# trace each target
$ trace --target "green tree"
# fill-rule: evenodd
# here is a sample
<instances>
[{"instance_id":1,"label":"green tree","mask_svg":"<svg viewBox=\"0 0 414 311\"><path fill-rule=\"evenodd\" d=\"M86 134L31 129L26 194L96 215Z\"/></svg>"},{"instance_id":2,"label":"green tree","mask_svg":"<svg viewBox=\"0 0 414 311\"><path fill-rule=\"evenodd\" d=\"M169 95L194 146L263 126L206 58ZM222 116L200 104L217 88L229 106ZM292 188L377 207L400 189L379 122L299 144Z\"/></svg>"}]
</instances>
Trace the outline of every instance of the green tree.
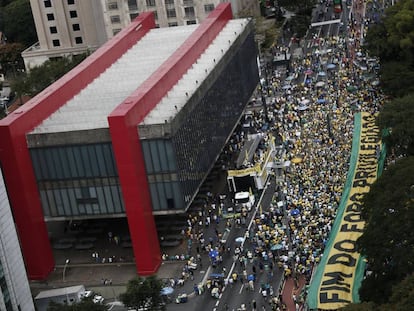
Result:
<instances>
[{"instance_id":1,"label":"green tree","mask_svg":"<svg viewBox=\"0 0 414 311\"><path fill-rule=\"evenodd\" d=\"M381 62L381 70L380 75L383 88L386 93L395 96L401 96L413 91L414 77L414 2L411 0L400 0L393 6L387 9L385 15L380 23L369 28L368 32L364 41L364 47L371 55L378 56Z\"/></svg>"},{"instance_id":2,"label":"green tree","mask_svg":"<svg viewBox=\"0 0 414 311\"><path fill-rule=\"evenodd\" d=\"M390 59L389 55L393 55L394 54L392 46L387 44L387 41L383 39L387 37L387 30L384 23L382 22L377 24L372 25L368 30L365 37L364 42L363 48L367 51L372 55L380 58L382 62L389 61Z\"/></svg>"},{"instance_id":3,"label":"green tree","mask_svg":"<svg viewBox=\"0 0 414 311\"><path fill-rule=\"evenodd\" d=\"M132 307L137 309L142 308L147 308L147 310L166 310L166 308L161 294L161 290L163 286L162 281L153 276L146 278L142 278L138 276L128 282L126 292L120 295L120 299L126 307Z\"/></svg>"},{"instance_id":4,"label":"green tree","mask_svg":"<svg viewBox=\"0 0 414 311\"><path fill-rule=\"evenodd\" d=\"M18 42L22 44L27 47L33 44L37 41L37 36L34 23L29 0L16 0L11 2L2 9L3 13L3 20L4 28L3 30L7 38L8 42Z\"/></svg>"},{"instance_id":5,"label":"green tree","mask_svg":"<svg viewBox=\"0 0 414 311\"><path fill-rule=\"evenodd\" d=\"M5 44L0 44L0 66L5 72L7 74L14 76L16 72L16 69L22 67L23 61L21 57L21 53L24 49L24 46L20 43L7 43ZM11 71L14 74L10 74Z\"/></svg>"},{"instance_id":6,"label":"green tree","mask_svg":"<svg viewBox=\"0 0 414 311\"><path fill-rule=\"evenodd\" d=\"M387 62L397 59L412 60L412 55L414 44L413 40L414 30L414 3L410 0L402 0L397 2L394 6L388 8L385 15L380 23L375 25L368 30L364 45L370 52L372 54L380 57L381 61Z\"/></svg>"},{"instance_id":7,"label":"green tree","mask_svg":"<svg viewBox=\"0 0 414 311\"><path fill-rule=\"evenodd\" d=\"M396 3L396 5L392 6L387 10L385 19L384 20L385 26L387 30L388 36L386 37L387 43L393 47L398 51L398 55L393 55L393 58L397 56L402 57L412 58L412 54L414 45L414 2L411 0L401 0Z\"/></svg>"},{"instance_id":8,"label":"green tree","mask_svg":"<svg viewBox=\"0 0 414 311\"><path fill-rule=\"evenodd\" d=\"M25 75L18 75L17 77L12 80L10 86L12 91L13 99L11 97L10 100L12 101L15 99L19 101L19 105L22 105L22 96L27 95L26 89L27 89L26 83L25 80Z\"/></svg>"},{"instance_id":9,"label":"green tree","mask_svg":"<svg viewBox=\"0 0 414 311\"><path fill-rule=\"evenodd\" d=\"M32 68L28 74L22 76L18 76L11 84L12 91L16 93L16 95L27 95L33 97L51 84L56 81L86 58L87 54L82 54L80 55L76 55L69 58L66 57L55 60L50 60L39 66Z\"/></svg>"},{"instance_id":10,"label":"green tree","mask_svg":"<svg viewBox=\"0 0 414 311\"><path fill-rule=\"evenodd\" d=\"M385 93L395 97L398 97L406 95L410 93L414 93L414 70L409 63L402 60L398 61L391 61L382 63L380 73L381 84L382 88Z\"/></svg>"},{"instance_id":11,"label":"green tree","mask_svg":"<svg viewBox=\"0 0 414 311\"><path fill-rule=\"evenodd\" d=\"M361 211L362 216L366 222L363 234L357 241L358 249L367 259L368 270L372 271L363 281L359 294L363 301L371 301L378 304L387 302L391 294L392 287L414 271L414 234L412 230L414 223L414 157L408 157L399 160L394 164L389 166L382 175L371 187L369 192L364 196Z\"/></svg>"},{"instance_id":12,"label":"green tree","mask_svg":"<svg viewBox=\"0 0 414 311\"><path fill-rule=\"evenodd\" d=\"M368 302L356 303L350 304L340 309L340 311L387 311L391 310L406 311L412 311L414 304L414 274L411 274L392 288L392 293L388 303L377 305L372 302Z\"/></svg>"},{"instance_id":13,"label":"green tree","mask_svg":"<svg viewBox=\"0 0 414 311\"><path fill-rule=\"evenodd\" d=\"M378 307L372 302L364 302L360 303L353 303L349 304L346 306L339 309L339 311L373 311L378 310Z\"/></svg>"},{"instance_id":14,"label":"green tree","mask_svg":"<svg viewBox=\"0 0 414 311\"><path fill-rule=\"evenodd\" d=\"M295 13L288 22L287 22L290 28L297 38L301 38L304 37L311 23L312 10L315 5L316 1L314 0L279 0L278 2L279 6L284 8Z\"/></svg>"},{"instance_id":15,"label":"green tree","mask_svg":"<svg viewBox=\"0 0 414 311\"><path fill-rule=\"evenodd\" d=\"M295 33L297 38L301 38L305 36L311 22L311 18L310 15L306 14L297 14L292 17L289 23L291 26L292 31Z\"/></svg>"},{"instance_id":16,"label":"green tree","mask_svg":"<svg viewBox=\"0 0 414 311\"><path fill-rule=\"evenodd\" d=\"M384 141L388 147L389 151L393 150L396 156L405 155L414 155L414 122L413 124L414 116L414 93L411 94L400 98L396 98L385 104L379 116L378 123L381 129L385 129L389 130L389 136L384 137Z\"/></svg>"},{"instance_id":17,"label":"green tree","mask_svg":"<svg viewBox=\"0 0 414 311\"><path fill-rule=\"evenodd\" d=\"M389 303L380 306L380 311L398 310L399 311L409 311L413 310L414 302L414 274L411 274L399 283L392 288L392 294L390 298Z\"/></svg>"},{"instance_id":18,"label":"green tree","mask_svg":"<svg viewBox=\"0 0 414 311\"><path fill-rule=\"evenodd\" d=\"M4 30L4 7L5 7L12 1L14 0L0 0L0 29Z\"/></svg>"},{"instance_id":19,"label":"green tree","mask_svg":"<svg viewBox=\"0 0 414 311\"><path fill-rule=\"evenodd\" d=\"M304 9L306 10L311 9L315 6L316 0L278 0L278 5L290 11L296 12L301 10Z\"/></svg>"},{"instance_id":20,"label":"green tree","mask_svg":"<svg viewBox=\"0 0 414 311\"><path fill-rule=\"evenodd\" d=\"M108 309L107 305L94 303L90 297L88 298L84 298L81 302L72 304L72 305L56 303L57 302L51 302L48 307L46 311L104 311L108 310Z\"/></svg>"},{"instance_id":21,"label":"green tree","mask_svg":"<svg viewBox=\"0 0 414 311\"><path fill-rule=\"evenodd\" d=\"M4 7L6 6L13 1L15 0L0 0L0 7Z\"/></svg>"},{"instance_id":22,"label":"green tree","mask_svg":"<svg viewBox=\"0 0 414 311\"><path fill-rule=\"evenodd\" d=\"M21 52L24 50L24 46L20 43L8 43L4 44L0 44L0 64L3 64L2 65L7 62L15 62L19 60Z\"/></svg>"}]
</instances>

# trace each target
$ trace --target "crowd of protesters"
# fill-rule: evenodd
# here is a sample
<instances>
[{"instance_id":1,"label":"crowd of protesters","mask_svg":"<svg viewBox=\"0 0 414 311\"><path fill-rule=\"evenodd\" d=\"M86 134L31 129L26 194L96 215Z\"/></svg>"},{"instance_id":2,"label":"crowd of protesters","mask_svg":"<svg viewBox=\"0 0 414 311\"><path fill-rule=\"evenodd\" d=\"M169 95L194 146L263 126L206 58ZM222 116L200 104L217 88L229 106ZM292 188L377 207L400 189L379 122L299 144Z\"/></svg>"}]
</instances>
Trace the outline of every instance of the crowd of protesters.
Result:
<instances>
[{"instance_id":1,"label":"crowd of protesters","mask_svg":"<svg viewBox=\"0 0 414 311\"><path fill-rule=\"evenodd\" d=\"M363 111L373 114L379 111L383 98L378 88L377 74L378 62L363 54L360 48L361 34L369 23L356 9L347 29L348 38L332 37L314 41L314 49L299 59L293 59L287 72L266 65L263 69L267 73L261 82L261 88L257 100L263 96L267 102L267 110L255 109L249 115L249 125L234 133L225 149L229 161L239 152L252 131L265 135L272 133L285 150L284 154L285 170L278 182L270 207L258 212L250 229L246 234L244 247L227 247L223 241L223 230L215 229L215 235L205 240L203 228L222 223L222 228L229 229L233 226L242 226L246 224L247 211L243 211L236 219L221 220L224 204L222 198L210 198L198 213L189 215L187 236L191 241L196 241L196 260L201 264L201 252L218 251L214 264L220 263L222 254L231 250L238 265L229 282L243 281L251 287L257 273L265 273L270 281L277 269L282 270L286 277L293 277L296 281L303 276L309 281L315 266L321 259L335 219L348 171L352 144L354 117L355 113ZM264 295L273 310L283 310L286 306L271 286L264 286ZM286 54L286 48L274 49L274 54ZM296 303L300 305L304 298L295 297ZM357 1L353 4L358 7L363 2Z\"/></svg>"},{"instance_id":2,"label":"crowd of protesters","mask_svg":"<svg viewBox=\"0 0 414 311\"><path fill-rule=\"evenodd\" d=\"M376 73L378 64L376 60L367 58L359 49L360 37L359 24L351 20L348 40L334 37L323 41L312 53L308 53L303 59L293 61L289 78L284 80L278 72L274 72L263 88L271 102L275 121L273 131L279 132L286 151L286 160L290 163L279 186L269 210L257 215L255 222L255 226L249 236L259 263L268 262L270 257L284 272L286 277L297 278L303 274L309 282L314 267L320 260L330 233L342 193L342 189L347 175L352 143L354 114L363 111L374 114L379 111L383 98L378 88ZM303 83L292 84L292 80L302 79Z\"/></svg>"}]
</instances>

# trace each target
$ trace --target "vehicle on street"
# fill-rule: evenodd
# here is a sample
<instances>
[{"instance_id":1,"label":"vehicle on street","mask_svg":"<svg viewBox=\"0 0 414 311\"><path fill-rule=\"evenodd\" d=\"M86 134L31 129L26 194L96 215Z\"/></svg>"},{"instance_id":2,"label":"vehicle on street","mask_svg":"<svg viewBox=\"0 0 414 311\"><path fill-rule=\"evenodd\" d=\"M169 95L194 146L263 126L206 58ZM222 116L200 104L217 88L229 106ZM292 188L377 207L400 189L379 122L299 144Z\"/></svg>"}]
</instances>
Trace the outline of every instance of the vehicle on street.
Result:
<instances>
[{"instance_id":1,"label":"vehicle on street","mask_svg":"<svg viewBox=\"0 0 414 311\"><path fill-rule=\"evenodd\" d=\"M91 290L87 290L81 295L84 297L92 297L94 296L94 292Z\"/></svg>"},{"instance_id":2,"label":"vehicle on street","mask_svg":"<svg viewBox=\"0 0 414 311\"><path fill-rule=\"evenodd\" d=\"M334 12L334 13L338 14L342 12L342 0L333 0Z\"/></svg>"},{"instance_id":3,"label":"vehicle on street","mask_svg":"<svg viewBox=\"0 0 414 311\"><path fill-rule=\"evenodd\" d=\"M234 200L234 202L236 206L236 210L238 209L247 208L248 211L250 211L252 207L253 207L255 202L255 198L253 194L247 191L241 191L243 192L239 192L235 193Z\"/></svg>"},{"instance_id":4,"label":"vehicle on street","mask_svg":"<svg viewBox=\"0 0 414 311\"><path fill-rule=\"evenodd\" d=\"M177 296L176 301L177 304L184 303L186 303L188 300L188 298L187 294L181 294Z\"/></svg>"},{"instance_id":5,"label":"vehicle on street","mask_svg":"<svg viewBox=\"0 0 414 311\"><path fill-rule=\"evenodd\" d=\"M102 304L104 301L104 297L103 297L100 295L95 295L92 300L94 303L98 304Z\"/></svg>"}]
</instances>

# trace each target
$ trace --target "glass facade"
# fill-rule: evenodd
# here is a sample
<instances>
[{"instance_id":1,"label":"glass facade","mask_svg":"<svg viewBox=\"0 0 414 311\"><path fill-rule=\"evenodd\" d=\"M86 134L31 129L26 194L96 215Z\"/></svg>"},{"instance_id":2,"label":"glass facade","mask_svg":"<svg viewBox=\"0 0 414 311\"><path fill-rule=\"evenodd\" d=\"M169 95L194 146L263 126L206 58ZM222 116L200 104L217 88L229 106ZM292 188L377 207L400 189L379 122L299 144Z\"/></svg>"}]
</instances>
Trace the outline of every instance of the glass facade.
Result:
<instances>
[{"instance_id":1,"label":"glass facade","mask_svg":"<svg viewBox=\"0 0 414 311\"><path fill-rule=\"evenodd\" d=\"M229 63L225 67L213 85L191 111L182 125L170 140L146 140L142 141L153 206L153 210L180 209L185 209L197 191L201 183L221 151L245 107L258 82L258 71L256 59L257 52L253 34L250 34Z\"/></svg>"},{"instance_id":2,"label":"glass facade","mask_svg":"<svg viewBox=\"0 0 414 311\"><path fill-rule=\"evenodd\" d=\"M175 156L171 140L163 139L156 139L154 140L142 140L141 142L146 166L147 176L149 184L153 209L154 211L178 209L184 209L183 202L179 181L177 175L177 168Z\"/></svg>"},{"instance_id":3,"label":"glass facade","mask_svg":"<svg viewBox=\"0 0 414 311\"><path fill-rule=\"evenodd\" d=\"M112 146L109 142L99 144L62 146L39 148L31 148L30 152L44 212L45 217L59 217L112 214L125 212Z\"/></svg>"}]
</instances>

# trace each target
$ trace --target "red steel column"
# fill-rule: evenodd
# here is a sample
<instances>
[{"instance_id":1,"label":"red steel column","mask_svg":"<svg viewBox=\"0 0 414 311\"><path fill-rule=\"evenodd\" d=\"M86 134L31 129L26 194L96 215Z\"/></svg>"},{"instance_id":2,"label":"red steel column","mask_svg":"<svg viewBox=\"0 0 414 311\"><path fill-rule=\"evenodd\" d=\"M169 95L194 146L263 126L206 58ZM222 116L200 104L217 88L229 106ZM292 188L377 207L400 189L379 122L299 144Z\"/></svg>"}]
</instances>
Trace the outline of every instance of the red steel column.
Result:
<instances>
[{"instance_id":1,"label":"red steel column","mask_svg":"<svg viewBox=\"0 0 414 311\"><path fill-rule=\"evenodd\" d=\"M158 269L161 263L161 257L159 243L154 220L151 201L147 179L144 159L137 129L136 123L129 120L128 116L109 117L110 130L112 139L112 144L115 155L123 196L134 254L138 274L143 275L149 275L155 273Z\"/></svg>"},{"instance_id":2,"label":"red steel column","mask_svg":"<svg viewBox=\"0 0 414 311\"><path fill-rule=\"evenodd\" d=\"M92 81L111 65L134 44L139 40L151 29L155 27L153 13L143 13L119 34L103 46L70 72L18 109L0 121L0 161L11 206L19 237L29 279L36 280L45 279L54 267L54 259L48 236L39 194L29 152L26 141L26 134L64 104Z\"/></svg>"},{"instance_id":3,"label":"red steel column","mask_svg":"<svg viewBox=\"0 0 414 311\"><path fill-rule=\"evenodd\" d=\"M24 259L25 259L27 273L29 278L35 280L45 279L54 267L54 261L52 252L44 219L36 182L24 134L19 133L17 126L12 126L8 127L0 127L0 151L1 163L7 190L15 221Z\"/></svg>"},{"instance_id":4,"label":"red steel column","mask_svg":"<svg viewBox=\"0 0 414 311\"><path fill-rule=\"evenodd\" d=\"M161 264L161 254L153 214L150 194L143 155L138 132L138 125L163 97L179 80L183 75L200 56L232 17L231 7L229 3L223 3L218 6L209 16L171 56L167 61L132 94L112 112L108 119L113 148L117 165L124 201L138 274L147 275L155 273Z\"/></svg>"}]
</instances>

